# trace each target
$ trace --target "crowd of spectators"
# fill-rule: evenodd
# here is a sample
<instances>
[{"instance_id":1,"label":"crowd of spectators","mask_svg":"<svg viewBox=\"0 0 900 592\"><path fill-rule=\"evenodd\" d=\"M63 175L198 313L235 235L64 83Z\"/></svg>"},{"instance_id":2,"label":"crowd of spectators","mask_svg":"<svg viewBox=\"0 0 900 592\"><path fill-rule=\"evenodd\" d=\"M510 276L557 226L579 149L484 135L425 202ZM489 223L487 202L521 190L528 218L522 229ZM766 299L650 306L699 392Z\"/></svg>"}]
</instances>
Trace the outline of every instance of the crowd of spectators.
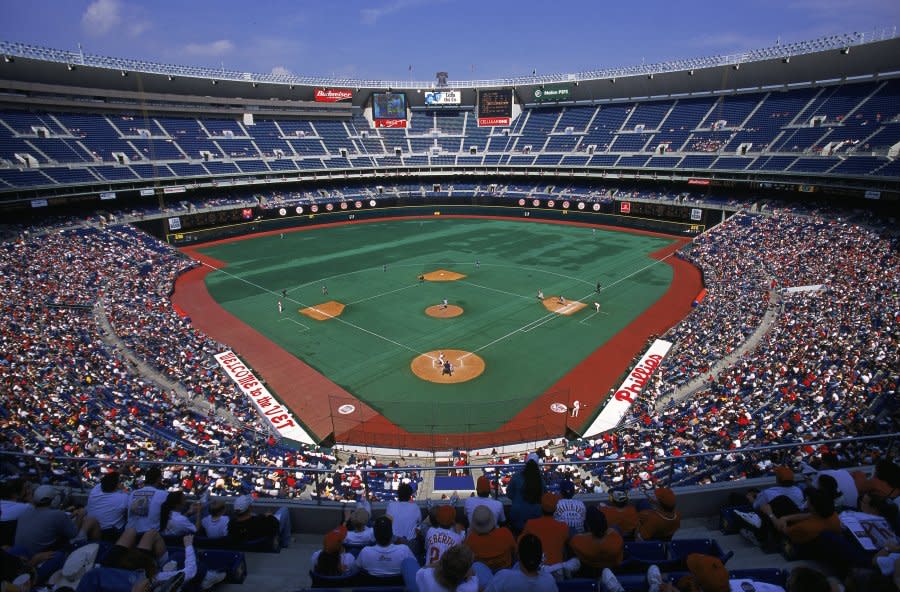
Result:
<instances>
[{"instance_id":1,"label":"crowd of spectators","mask_svg":"<svg viewBox=\"0 0 900 592\"><path fill-rule=\"evenodd\" d=\"M781 212L769 217L738 215L696 240L683 256L701 268L709 296L666 337L676 345L632 411L625 427L569 448L570 459L609 458L650 458L630 469L616 464L597 474L610 484L652 487L659 476L673 475L676 484L700 483L755 476L771 468L767 457L741 453L742 448L894 432L898 428L897 387L897 295L900 291L900 266L895 239L885 238L876 230L834 219L813 218ZM815 465L824 453L835 452L843 463L873 463L883 454L884 444L855 443L797 449L794 456ZM716 363L740 346L756 329L769 306L777 306L774 325L734 363L711 373ZM704 380L698 392L686 399L663 405L677 388L698 377ZM728 452L692 461L659 462L651 459L720 450Z\"/></svg>"}]
</instances>

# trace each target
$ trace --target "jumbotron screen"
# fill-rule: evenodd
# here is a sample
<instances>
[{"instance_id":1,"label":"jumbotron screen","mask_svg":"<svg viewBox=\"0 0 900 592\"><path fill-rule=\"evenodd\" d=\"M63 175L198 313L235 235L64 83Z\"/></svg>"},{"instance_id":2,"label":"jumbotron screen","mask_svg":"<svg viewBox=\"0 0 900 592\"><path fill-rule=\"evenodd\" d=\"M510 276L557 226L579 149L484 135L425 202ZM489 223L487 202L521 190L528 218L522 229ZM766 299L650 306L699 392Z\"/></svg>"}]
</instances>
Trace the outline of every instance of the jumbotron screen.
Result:
<instances>
[{"instance_id":1,"label":"jumbotron screen","mask_svg":"<svg viewBox=\"0 0 900 592\"><path fill-rule=\"evenodd\" d=\"M478 115L479 126L506 126L510 124L512 113L512 89L499 89L497 90L483 90L478 92Z\"/></svg>"},{"instance_id":2,"label":"jumbotron screen","mask_svg":"<svg viewBox=\"0 0 900 592\"><path fill-rule=\"evenodd\" d=\"M373 117L376 119L406 119L407 115L406 94L398 93L384 92L386 93L373 93Z\"/></svg>"}]
</instances>

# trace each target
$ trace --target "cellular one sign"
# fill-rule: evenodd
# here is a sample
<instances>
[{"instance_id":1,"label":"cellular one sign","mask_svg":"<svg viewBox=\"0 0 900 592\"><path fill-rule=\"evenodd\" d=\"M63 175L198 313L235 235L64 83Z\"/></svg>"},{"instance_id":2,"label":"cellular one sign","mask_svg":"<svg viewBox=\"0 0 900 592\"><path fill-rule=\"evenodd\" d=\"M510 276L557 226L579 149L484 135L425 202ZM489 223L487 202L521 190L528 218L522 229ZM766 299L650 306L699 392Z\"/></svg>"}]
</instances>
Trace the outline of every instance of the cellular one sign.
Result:
<instances>
[{"instance_id":1,"label":"cellular one sign","mask_svg":"<svg viewBox=\"0 0 900 592\"><path fill-rule=\"evenodd\" d=\"M258 412L282 437L309 444L316 444L305 430L299 426L290 411L277 400L255 376L251 370L240 360L236 354L229 350L215 355L215 358L239 388L250 400Z\"/></svg>"},{"instance_id":2,"label":"cellular one sign","mask_svg":"<svg viewBox=\"0 0 900 592\"><path fill-rule=\"evenodd\" d=\"M657 339L640 359L585 433L583 437L588 437L605 432L614 428L620 423L633 403L638 400L643 390L673 344L667 341Z\"/></svg>"}]
</instances>

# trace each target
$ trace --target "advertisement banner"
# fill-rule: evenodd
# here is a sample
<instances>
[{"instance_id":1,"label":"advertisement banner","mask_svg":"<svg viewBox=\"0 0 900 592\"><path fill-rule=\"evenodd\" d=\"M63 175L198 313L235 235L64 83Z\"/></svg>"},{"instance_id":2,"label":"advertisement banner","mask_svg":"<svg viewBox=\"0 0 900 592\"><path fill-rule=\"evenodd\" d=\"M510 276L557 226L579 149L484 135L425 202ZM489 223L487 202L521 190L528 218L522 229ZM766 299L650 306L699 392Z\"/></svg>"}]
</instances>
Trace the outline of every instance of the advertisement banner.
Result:
<instances>
[{"instance_id":1,"label":"advertisement banner","mask_svg":"<svg viewBox=\"0 0 900 592\"><path fill-rule=\"evenodd\" d=\"M538 103L545 102L561 101L570 100L572 87L569 85L546 85L542 87L534 88L532 94L533 101Z\"/></svg>"},{"instance_id":2,"label":"advertisement banner","mask_svg":"<svg viewBox=\"0 0 900 592\"><path fill-rule=\"evenodd\" d=\"M100 200L112 200L116 199L116 192L100 192L99 195Z\"/></svg>"},{"instance_id":3,"label":"advertisement banner","mask_svg":"<svg viewBox=\"0 0 900 592\"><path fill-rule=\"evenodd\" d=\"M478 117L478 127L509 127L511 124L511 117Z\"/></svg>"},{"instance_id":4,"label":"advertisement banner","mask_svg":"<svg viewBox=\"0 0 900 592\"><path fill-rule=\"evenodd\" d=\"M149 196L153 196L155 192L153 188L146 188L140 190L140 196L145 197Z\"/></svg>"},{"instance_id":5,"label":"advertisement banner","mask_svg":"<svg viewBox=\"0 0 900 592\"><path fill-rule=\"evenodd\" d=\"M461 105L461 92L454 90L442 90L444 91L425 92L425 105Z\"/></svg>"},{"instance_id":6,"label":"advertisement banner","mask_svg":"<svg viewBox=\"0 0 900 592\"><path fill-rule=\"evenodd\" d=\"M310 436L303 428L298 425L291 412L278 401L231 350L214 355L216 359L229 376L249 399L260 415L280 436L293 440L309 444L316 444Z\"/></svg>"},{"instance_id":7,"label":"advertisement banner","mask_svg":"<svg viewBox=\"0 0 900 592\"><path fill-rule=\"evenodd\" d=\"M36 200L31 200L30 204L32 208L48 207L48 200L44 199L34 199Z\"/></svg>"},{"instance_id":8,"label":"advertisement banner","mask_svg":"<svg viewBox=\"0 0 900 592\"><path fill-rule=\"evenodd\" d=\"M711 183L709 179L690 178L688 182L689 185L696 185L707 186Z\"/></svg>"},{"instance_id":9,"label":"advertisement banner","mask_svg":"<svg viewBox=\"0 0 900 592\"><path fill-rule=\"evenodd\" d=\"M701 208L692 208L691 211L690 215L690 219L693 221L698 221L702 220L702 216L703 212Z\"/></svg>"},{"instance_id":10,"label":"advertisement banner","mask_svg":"<svg viewBox=\"0 0 900 592\"><path fill-rule=\"evenodd\" d=\"M183 186L169 186L163 188L163 194L172 194L185 193L187 189Z\"/></svg>"},{"instance_id":11,"label":"advertisement banner","mask_svg":"<svg viewBox=\"0 0 900 592\"><path fill-rule=\"evenodd\" d=\"M374 119L374 126L377 128L407 128L407 119Z\"/></svg>"},{"instance_id":12,"label":"advertisement banner","mask_svg":"<svg viewBox=\"0 0 900 592\"><path fill-rule=\"evenodd\" d=\"M169 230L172 231L180 230L182 227L180 217L169 217L168 222Z\"/></svg>"},{"instance_id":13,"label":"advertisement banner","mask_svg":"<svg viewBox=\"0 0 900 592\"><path fill-rule=\"evenodd\" d=\"M621 422L631 406L635 402L655 371L660 365L663 359L672 346L671 342L657 339L643 355L621 385L607 403L583 436L587 438L605 432L614 428Z\"/></svg>"},{"instance_id":14,"label":"advertisement banner","mask_svg":"<svg viewBox=\"0 0 900 592\"><path fill-rule=\"evenodd\" d=\"M623 214L630 214L631 208L631 203L626 201L624 201L620 203L620 212Z\"/></svg>"},{"instance_id":15,"label":"advertisement banner","mask_svg":"<svg viewBox=\"0 0 900 592\"><path fill-rule=\"evenodd\" d=\"M314 100L317 102L323 102L332 103L352 100L353 96L353 91L350 89L342 89L314 88Z\"/></svg>"}]
</instances>

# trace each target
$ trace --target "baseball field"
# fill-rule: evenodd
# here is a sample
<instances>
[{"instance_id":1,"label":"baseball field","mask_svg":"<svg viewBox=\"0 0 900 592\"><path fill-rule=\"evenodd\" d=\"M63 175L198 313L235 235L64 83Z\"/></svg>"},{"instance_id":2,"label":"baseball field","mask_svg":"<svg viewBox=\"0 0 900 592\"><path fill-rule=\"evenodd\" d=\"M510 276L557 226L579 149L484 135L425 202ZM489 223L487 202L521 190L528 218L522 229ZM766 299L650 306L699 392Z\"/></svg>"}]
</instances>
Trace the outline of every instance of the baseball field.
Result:
<instances>
[{"instance_id":1,"label":"baseball field","mask_svg":"<svg viewBox=\"0 0 900 592\"><path fill-rule=\"evenodd\" d=\"M240 354L314 434L373 444L398 445L397 437L432 443L455 443L458 435L505 434L499 441L580 429L598 412L610 386L604 377L619 376L650 334L658 333L685 315L700 283L671 252L684 242L676 238L576 225L481 218L435 217L320 226L292 232L277 232L192 247L186 251L206 264L179 281L174 300L190 314L196 325ZM657 322L637 323L668 296L670 302L649 316ZM687 275L672 295L678 273ZM580 409L575 418L571 412L576 400Z\"/></svg>"}]
</instances>

